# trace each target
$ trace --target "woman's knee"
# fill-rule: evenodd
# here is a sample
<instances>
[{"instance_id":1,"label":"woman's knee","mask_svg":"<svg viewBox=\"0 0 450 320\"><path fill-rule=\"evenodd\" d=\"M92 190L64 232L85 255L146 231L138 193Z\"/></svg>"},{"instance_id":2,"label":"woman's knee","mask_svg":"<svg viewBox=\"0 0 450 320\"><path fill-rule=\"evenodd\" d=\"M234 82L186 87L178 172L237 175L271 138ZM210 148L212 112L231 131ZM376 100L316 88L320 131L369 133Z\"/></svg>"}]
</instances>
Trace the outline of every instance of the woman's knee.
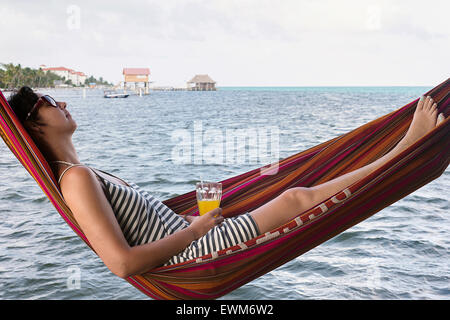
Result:
<instances>
[{"instance_id":1,"label":"woman's knee","mask_svg":"<svg viewBox=\"0 0 450 320\"><path fill-rule=\"evenodd\" d=\"M283 192L282 195L286 200L287 201L298 207L306 205L311 202L312 193L310 188L304 187L295 187L288 189Z\"/></svg>"}]
</instances>

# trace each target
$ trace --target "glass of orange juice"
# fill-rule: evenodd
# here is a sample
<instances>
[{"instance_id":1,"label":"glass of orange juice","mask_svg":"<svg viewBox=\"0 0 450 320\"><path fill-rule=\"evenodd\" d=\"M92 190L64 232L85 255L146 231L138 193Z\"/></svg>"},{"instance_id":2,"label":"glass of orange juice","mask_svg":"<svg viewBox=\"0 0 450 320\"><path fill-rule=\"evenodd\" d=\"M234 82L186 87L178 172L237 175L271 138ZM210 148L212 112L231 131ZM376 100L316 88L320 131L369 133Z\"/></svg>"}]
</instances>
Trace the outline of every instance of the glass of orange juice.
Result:
<instances>
[{"instance_id":1,"label":"glass of orange juice","mask_svg":"<svg viewBox=\"0 0 450 320\"><path fill-rule=\"evenodd\" d=\"M197 201L199 210L199 214L202 215L220 206L220 204L222 193L222 183L204 181L196 183L196 189Z\"/></svg>"}]
</instances>

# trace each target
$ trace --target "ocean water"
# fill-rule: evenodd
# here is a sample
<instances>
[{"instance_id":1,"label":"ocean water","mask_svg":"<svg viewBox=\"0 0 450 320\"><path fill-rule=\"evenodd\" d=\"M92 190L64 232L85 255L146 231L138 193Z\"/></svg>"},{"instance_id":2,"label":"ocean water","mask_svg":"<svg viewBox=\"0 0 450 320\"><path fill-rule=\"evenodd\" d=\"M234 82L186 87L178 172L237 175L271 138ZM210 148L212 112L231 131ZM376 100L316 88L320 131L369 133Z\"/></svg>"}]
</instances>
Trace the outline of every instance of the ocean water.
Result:
<instances>
[{"instance_id":1,"label":"ocean water","mask_svg":"<svg viewBox=\"0 0 450 320\"><path fill-rule=\"evenodd\" d=\"M218 156L201 161L192 153L190 160L182 162L177 152L180 142L177 137L188 137L183 143L190 146L196 133L201 132L207 144L211 135L225 136L228 129L260 130L269 127L277 129L278 150L272 147L266 155L284 158L342 134L408 103L430 89L426 87L294 87L279 88L229 87L213 92L153 92L145 97L131 96L126 99L104 99L100 90L88 90L84 99L81 90L47 90L48 94L68 103L68 108L79 127L72 138L82 162L136 183L163 200L192 190L195 182L201 177L206 180L222 180L270 163L265 157L237 157L229 161ZM449 199L450 173L448 168L439 178L359 224L301 256L226 295L222 299L450 299L450 230ZM5 145L0 141L0 299L149 299L144 294L109 271L102 262L67 226L38 186Z\"/></svg>"}]
</instances>

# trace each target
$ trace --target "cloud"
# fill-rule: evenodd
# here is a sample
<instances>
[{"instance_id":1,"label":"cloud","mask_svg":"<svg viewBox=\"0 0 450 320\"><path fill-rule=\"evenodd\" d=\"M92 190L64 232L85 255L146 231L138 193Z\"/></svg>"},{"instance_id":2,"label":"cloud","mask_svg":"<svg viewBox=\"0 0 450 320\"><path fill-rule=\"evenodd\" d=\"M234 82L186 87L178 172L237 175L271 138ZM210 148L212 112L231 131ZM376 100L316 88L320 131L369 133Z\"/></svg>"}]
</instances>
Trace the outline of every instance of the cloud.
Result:
<instances>
[{"instance_id":1,"label":"cloud","mask_svg":"<svg viewBox=\"0 0 450 320\"><path fill-rule=\"evenodd\" d=\"M430 1L426 5L421 1L302 0L269 1L265 0L242 0L140 1L136 0L103 2L94 0L70 1L0 1L0 28L7 31L6 50L0 50L0 61L19 63L36 67L42 63L49 65L63 65L115 81L121 81L122 67L131 66L150 67L154 81L159 84L180 84L198 73L209 73L221 85L308 85L395 84L432 84L447 76L444 70L449 70L448 54L450 47L450 25L446 16L449 6L446 1ZM79 7L79 28L67 27L74 12L67 12L70 5ZM413 67L417 73L410 72Z\"/></svg>"}]
</instances>

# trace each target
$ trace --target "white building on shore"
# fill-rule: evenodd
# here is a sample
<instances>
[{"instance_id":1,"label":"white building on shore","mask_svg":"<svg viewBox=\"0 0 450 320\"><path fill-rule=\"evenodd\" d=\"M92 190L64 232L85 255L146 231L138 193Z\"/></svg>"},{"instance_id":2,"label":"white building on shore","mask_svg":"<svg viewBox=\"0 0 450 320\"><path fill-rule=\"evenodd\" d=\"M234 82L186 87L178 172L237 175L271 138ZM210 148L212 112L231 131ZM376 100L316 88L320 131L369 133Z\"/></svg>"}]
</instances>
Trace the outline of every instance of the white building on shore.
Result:
<instances>
[{"instance_id":1,"label":"white building on shore","mask_svg":"<svg viewBox=\"0 0 450 320\"><path fill-rule=\"evenodd\" d=\"M72 84L77 86L82 85L84 85L85 81L87 77L83 72L77 71L64 67L46 67L45 65L41 65L40 68L44 71L48 72L52 72L61 77L66 81L71 79Z\"/></svg>"}]
</instances>

